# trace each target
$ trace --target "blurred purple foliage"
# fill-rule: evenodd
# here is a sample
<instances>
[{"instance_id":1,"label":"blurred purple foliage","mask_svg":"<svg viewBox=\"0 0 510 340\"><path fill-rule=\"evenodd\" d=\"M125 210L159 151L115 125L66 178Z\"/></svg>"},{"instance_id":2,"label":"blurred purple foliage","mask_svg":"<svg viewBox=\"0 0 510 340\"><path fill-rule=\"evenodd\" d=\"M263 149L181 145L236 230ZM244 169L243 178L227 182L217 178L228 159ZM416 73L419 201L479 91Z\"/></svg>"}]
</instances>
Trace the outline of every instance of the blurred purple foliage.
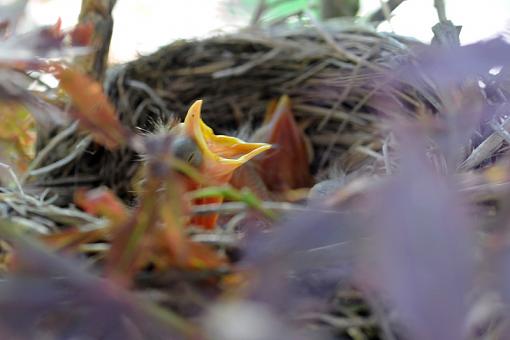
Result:
<instances>
[{"instance_id":1,"label":"blurred purple foliage","mask_svg":"<svg viewBox=\"0 0 510 340\"><path fill-rule=\"evenodd\" d=\"M10 243L16 250L16 269L0 282L0 334L5 338L35 339L39 338L62 339L81 338L102 339L179 339L183 337L183 329L176 329L169 325L164 318L155 317L154 313L148 313L148 307L128 292L108 281L88 273L84 266L79 262L45 250L42 246L24 236L19 236L15 230L19 226L0 219L0 237Z\"/></svg>"},{"instance_id":2,"label":"blurred purple foliage","mask_svg":"<svg viewBox=\"0 0 510 340\"><path fill-rule=\"evenodd\" d=\"M323 297L331 295L341 279L350 277L358 244L361 229L357 225L353 214L330 211L326 212L325 207L318 207L292 217L273 231L255 235L250 239L244 263L248 266L258 267L261 286L254 289L253 295L256 299L268 302L282 310L288 310L291 303L299 304L299 299L294 299L297 295L304 299L310 297ZM289 272L293 273L289 279Z\"/></svg>"},{"instance_id":3,"label":"blurred purple foliage","mask_svg":"<svg viewBox=\"0 0 510 340\"><path fill-rule=\"evenodd\" d=\"M70 56L87 53L89 49L79 46L74 46L65 40L66 36L66 32L61 31L61 20L57 21L55 25L35 28L25 33L20 33L17 29L17 23L24 12L27 2L18 0L7 6L0 6L0 63L4 64L16 62L16 63L25 62L38 63L43 62L42 58L59 58L63 56Z\"/></svg>"},{"instance_id":4,"label":"blurred purple foliage","mask_svg":"<svg viewBox=\"0 0 510 340\"><path fill-rule=\"evenodd\" d=\"M508 90L501 78L488 72L501 67L501 75L510 65L510 45L501 38L466 46L448 49L431 48L421 53L416 62L401 65L392 84L398 88L403 83L422 90L429 86L438 96L438 112L432 121L417 121L406 116L403 108L388 105L384 97L378 97L376 103L389 119L390 130L396 137L398 144L393 156L399 164L393 175L381 181L381 185L365 195L349 213L343 208L337 212L311 212L291 217L273 231L252 236L248 245L247 264L258 268L260 279L253 289L253 298L265 301L277 310L283 310L290 305L295 306L308 297L300 288L308 287L307 293L323 299L334 289L332 283L354 282L368 294L377 293L395 313L390 322L398 324L405 339L465 339L468 335L468 317L472 307L472 295L481 274L475 255L481 250L475 246L478 235L479 220L470 215L472 209L463 198L456 177L456 166L468 155L482 131L493 132L487 123L497 118L508 105L505 95ZM494 275L502 280L507 304L510 303L509 257ZM431 152L446 160L447 169L440 169L431 160ZM497 99L483 86L484 80L491 84L489 90L499 92Z\"/></svg>"},{"instance_id":5,"label":"blurred purple foliage","mask_svg":"<svg viewBox=\"0 0 510 340\"><path fill-rule=\"evenodd\" d=\"M455 86L469 78L479 76L487 76L490 70L496 67L506 67L510 66L510 61L508 57L510 54L510 46L506 40L502 38L495 38L495 39L483 41L458 47L443 48L437 47L429 47L420 53L415 63L409 63L398 70L399 78L404 79L412 83L417 81L418 74L425 75L437 86L443 88Z\"/></svg>"},{"instance_id":6,"label":"blurred purple foliage","mask_svg":"<svg viewBox=\"0 0 510 340\"><path fill-rule=\"evenodd\" d=\"M8 6L0 6L0 100L22 102L31 112L40 127L47 128L68 123L69 119L62 111L39 96L37 91L30 91L29 88L36 82L39 86L45 82L37 82L36 79L43 73L47 72L48 58L61 58L85 53L89 50L84 47L71 46L66 40L67 33L61 31L59 21L53 26L42 27L23 33L18 33L16 25L18 20L23 14L27 1L16 1Z\"/></svg>"},{"instance_id":7,"label":"blurred purple foliage","mask_svg":"<svg viewBox=\"0 0 510 340\"><path fill-rule=\"evenodd\" d=\"M401 140L399 173L381 188L374 192L366 204L373 216L370 226L374 238L370 241L365 260L370 264L364 270L367 274L363 278L368 281L367 286L374 285L377 290L381 290L393 304L399 319L406 327L410 334L409 339L463 339L465 318L469 309L468 296L473 283L474 259L475 253L472 240L474 229L463 203L451 179L437 173L425 156L425 137L416 131L402 131L399 136Z\"/></svg>"},{"instance_id":8,"label":"blurred purple foliage","mask_svg":"<svg viewBox=\"0 0 510 340\"><path fill-rule=\"evenodd\" d=\"M387 81L397 89L403 84L411 86L423 93L437 98L430 100L438 114L435 116L436 130L428 136L435 141L450 168L454 171L459 162L465 159L466 147L475 147L494 130L488 126L490 122L498 120L508 114L508 101L505 95L508 91L505 74L510 66L510 46L502 37L458 47L441 48L437 46L431 46L419 53L416 59L402 63L395 72L388 75ZM391 117L403 117L404 108L389 106L390 101L383 96L378 97L374 106L381 108L381 114ZM498 72L497 76L490 72Z\"/></svg>"},{"instance_id":9,"label":"blurred purple foliage","mask_svg":"<svg viewBox=\"0 0 510 340\"><path fill-rule=\"evenodd\" d=\"M47 128L55 126L62 126L69 122L69 116L57 107L45 101L39 96L28 90L29 86L35 81L24 73L14 70L0 67L0 100L10 101L14 101L22 103L27 107L38 124L42 128Z\"/></svg>"},{"instance_id":10,"label":"blurred purple foliage","mask_svg":"<svg viewBox=\"0 0 510 340\"><path fill-rule=\"evenodd\" d=\"M17 23L20 18L24 13L28 0L19 0L11 2L9 5L0 6L1 9L0 14L0 25L5 31L8 27L12 28L16 27ZM0 37L2 34L4 30L0 29Z\"/></svg>"}]
</instances>

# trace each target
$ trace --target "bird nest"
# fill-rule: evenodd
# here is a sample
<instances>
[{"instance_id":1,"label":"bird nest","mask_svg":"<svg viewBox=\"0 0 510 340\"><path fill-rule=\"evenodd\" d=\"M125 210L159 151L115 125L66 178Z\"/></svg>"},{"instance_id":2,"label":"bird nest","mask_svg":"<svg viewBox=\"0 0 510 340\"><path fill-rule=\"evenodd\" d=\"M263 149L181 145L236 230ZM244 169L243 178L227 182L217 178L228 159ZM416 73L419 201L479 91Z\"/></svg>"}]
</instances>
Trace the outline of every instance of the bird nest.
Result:
<instances>
[{"instance_id":1,"label":"bird nest","mask_svg":"<svg viewBox=\"0 0 510 340\"><path fill-rule=\"evenodd\" d=\"M381 110L375 99L383 94L401 108L413 114L422 107L434 107L425 98L429 97L408 85L389 80L388 76L400 61L412 58L413 48L419 46L417 42L391 35L379 33L369 27L349 24L251 31L218 36L202 40L179 41L164 47L155 53L109 70L105 87L109 96L115 105L124 124L143 133L151 131L174 116L182 117L192 102L198 99L204 99L203 119L219 133L243 133L260 125L269 101L285 94L290 96L295 117L310 139L314 152L311 168L314 174L322 176L331 165L347 174L376 159L384 141L380 120ZM111 153L88 141L88 146L83 147L83 140L75 138L66 145L46 156L45 163L51 164L68 156L70 150L76 150L79 142L82 153L66 164L40 177L40 183L47 185L65 185L62 195L73 185L102 183L111 187L123 197L129 197L130 181L136 171L136 155L127 150Z\"/></svg>"}]
</instances>

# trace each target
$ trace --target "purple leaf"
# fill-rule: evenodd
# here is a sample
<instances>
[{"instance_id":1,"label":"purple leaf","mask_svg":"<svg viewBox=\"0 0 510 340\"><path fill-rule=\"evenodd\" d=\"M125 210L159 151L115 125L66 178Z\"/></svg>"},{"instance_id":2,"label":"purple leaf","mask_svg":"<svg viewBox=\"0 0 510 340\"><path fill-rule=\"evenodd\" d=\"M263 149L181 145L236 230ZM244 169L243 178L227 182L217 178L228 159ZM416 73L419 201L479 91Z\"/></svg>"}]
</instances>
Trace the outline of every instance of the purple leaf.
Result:
<instances>
[{"instance_id":1,"label":"purple leaf","mask_svg":"<svg viewBox=\"0 0 510 340\"><path fill-rule=\"evenodd\" d=\"M423 75L432 80L435 85L441 88L445 88L458 86L460 82L464 81L468 78L475 76L488 75L490 70L496 67L506 67L510 66L510 45L502 38L497 38L463 46L451 48L437 48L431 47L421 53L418 58L417 62L409 63L401 68L398 73L399 79L415 84L422 81Z\"/></svg>"},{"instance_id":2,"label":"purple leaf","mask_svg":"<svg viewBox=\"0 0 510 340\"><path fill-rule=\"evenodd\" d=\"M254 268L259 278L251 288L250 296L254 301L263 302L273 310L285 315L292 311L305 310L311 306L315 309L324 307L329 298L334 294L340 282L349 278L359 247L359 241L362 236L355 214L337 212L331 209L326 210L323 206L304 212L289 216L283 225L273 226L273 231L253 234L248 238L247 253L243 264L250 268Z\"/></svg>"},{"instance_id":3,"label":"purple leaf","mask_svg":"<svg viewBox=\"0 0 510 340\"><path fill-rule=\"evenodd\" d=\"M83 47L68 47L64 42L65 35L56 24L56 26L48 26L36 29L26 33L17 35L9 35L6 39L0 40L0 62L7 63L18 62L22 61L27 62L34 62L41 58L54 58L88 53L90 49Z\"/></svg>"},{"instance_id":4,"label":"purple leaf","mask_svg":"<svg viewBox=\"0 0 510 340\"><path fill-rule=\"evenodd\" d=\"M8 5L0 6L0 27L2 23L7 23L3 26L9 26L12 30L16 26L19 19L24 13L28 0L17 0ZM2 35L0 29L0 36Z\"/></svg>"},{"instance_id":5,"label":"purple leaf","mask_svg":"<svg viewBox=\"0 0 510 340\"><path fill-rule=\"evenodd\" d=\"M146 313L149 309L143 303L121 288L106 280L101 279L86 272L82 264L48 252L40 245L26 236L17 235L16 226L5 220L0 220L0 235L4 240L8 240L15 250L16 264L13 273L0 282L0 312L3 316L0 320L0 332L22 338L41 338L43 334L50 334L55 338L83 338L100 339L104 338L113 339L180 339L184 329L177 329L153 314Z\"/></svg>"},{"instance_id":6,"label":"purple leaf","mask_svg":"<svg viewBox=\"0 0 510 340\"><path fill-rule=\"evenodd\" d=\"M47 129L54 126L61 126L67 124L69 121L69 117L60 109L46 102L35 94L28 90L29 85L33 80L21 72L4 68L0 68L0 100L15 101L22 103L28 108L38 124L40 128L45 128Z\"/></svg>"},{"instance_id":7,"label":"purple leaf","mask_svg":"<svg viewBox=\"0 0 510 340\"><path fill-rule=\"evenodd\" d=\"M448 177L440 176L425 157L425 143L423 134L414 129L400 132L401 158L401 165L398 173L382 188L371 196L365 207L374 214L370 226L373 231L373 239L368 244L365 264L370 263L361 283L369 287L373 285L388 296L390 304L395 308L398 319L410 334L409 338L414 339L460 340L464 338L464 323L468 309L467 300L473 280L473 267L472 226L458 194Z\"/></svg>"}]
</instances>

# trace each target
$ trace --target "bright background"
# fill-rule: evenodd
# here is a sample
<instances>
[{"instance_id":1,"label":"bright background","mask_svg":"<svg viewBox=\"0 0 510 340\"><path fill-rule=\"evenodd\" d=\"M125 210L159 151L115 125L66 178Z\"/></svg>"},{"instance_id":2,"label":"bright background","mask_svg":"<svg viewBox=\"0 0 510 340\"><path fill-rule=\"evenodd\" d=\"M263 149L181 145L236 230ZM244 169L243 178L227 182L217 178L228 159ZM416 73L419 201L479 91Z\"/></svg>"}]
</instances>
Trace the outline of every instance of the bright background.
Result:
<instances>
[{"instance_id":1,"label":"bright background","mask_svg":"<svg viewBox=\"0 0 510 340\"><path fill-rule=\"evenodd\" d=\"M154 51L160 46L167 44L177 39L199 37L203 37L219 31L231 31L248 23L250 12L232 5L242 0L119 0L114 12L115 26L111 49L111 61L118 62L134 59L139 54L146 54ZM462 43L470 43L493 36L510 28L510 0L446 0L447 15L455 24L464 26L461 36ZM391 24L383 23L380 28L384 30L392 30L399 34L414 37L424 41L430 41L432 34L430 28L438 21L433 5L433 0L408 0L394 12ZM76 22L80 7L81 0L30 0L26 21L31 24L52 24L61 16L64 26L71 26ZM362 0L361 14L368 13L379 6L381 0ZM0 0L0 4L8 2L11 0Z\"/></svg>"}]
</instances>

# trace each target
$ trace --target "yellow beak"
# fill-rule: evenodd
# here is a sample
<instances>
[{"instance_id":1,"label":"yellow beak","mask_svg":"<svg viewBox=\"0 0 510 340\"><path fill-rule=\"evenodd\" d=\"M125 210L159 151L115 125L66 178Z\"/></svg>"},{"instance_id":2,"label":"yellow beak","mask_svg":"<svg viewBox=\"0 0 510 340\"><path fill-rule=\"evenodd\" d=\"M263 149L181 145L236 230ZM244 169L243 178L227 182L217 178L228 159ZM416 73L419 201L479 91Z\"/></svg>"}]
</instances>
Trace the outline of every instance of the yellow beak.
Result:
<instances>
[{"instance_id":1,"label":"yellow beak","mask_svg":"<svg viewBox=\"0 0 510 340\"><path fill-rule=\"evenodd\" d=\"M248 143L234 137L214 134L213 130L202 121L201 114L202 101L198 99L189 109L184 121L180 127L186 135L195 141L202 154L203 160L200 171L211 180L220 183L225 183L229 181L234 171L249 160L272 147L266 143Z\"/></svg>"}]
</instances>

